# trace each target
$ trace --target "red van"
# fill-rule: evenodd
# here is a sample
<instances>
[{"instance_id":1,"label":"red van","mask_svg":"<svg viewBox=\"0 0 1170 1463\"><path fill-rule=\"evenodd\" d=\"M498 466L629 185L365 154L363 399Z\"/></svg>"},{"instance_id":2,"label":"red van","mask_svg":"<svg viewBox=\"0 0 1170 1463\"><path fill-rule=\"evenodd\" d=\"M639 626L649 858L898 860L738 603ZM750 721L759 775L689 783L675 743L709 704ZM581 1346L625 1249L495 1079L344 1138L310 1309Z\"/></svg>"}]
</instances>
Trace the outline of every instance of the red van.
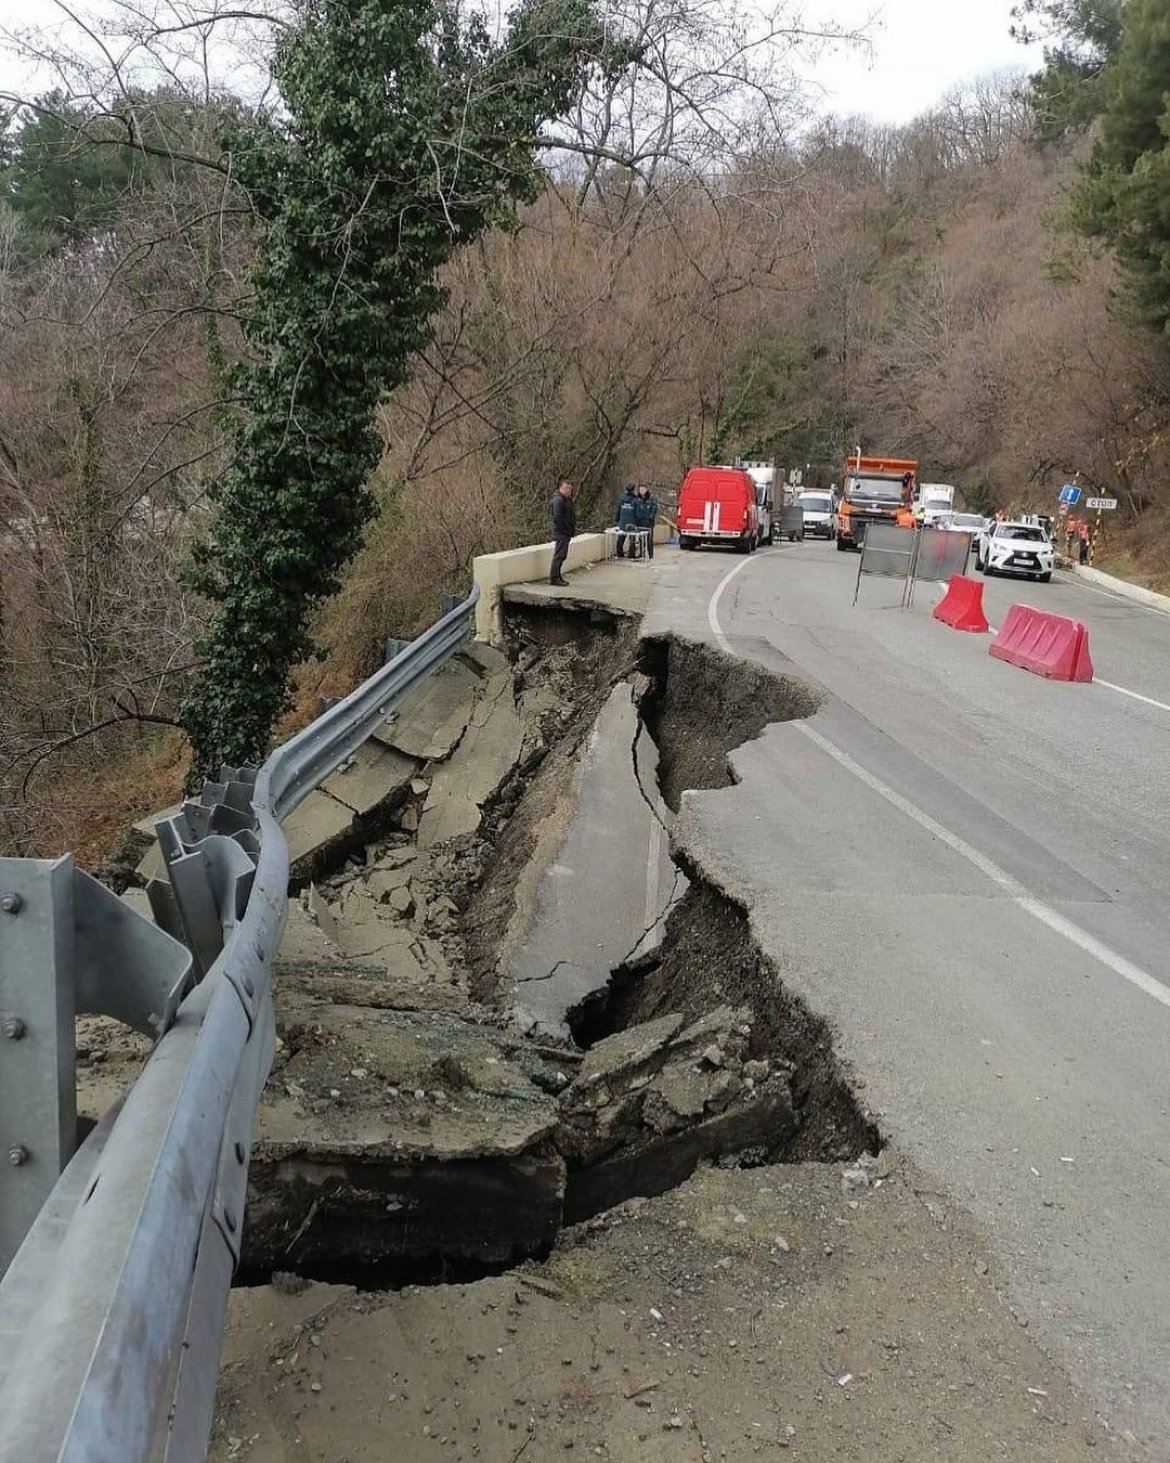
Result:
<instances>
[{"instance_id":1,"label":"red van","mask_svg":"<svg viewBox=\"0 0 1170 1463\"><path fill-rule=\"evenodd\" d=\"M742 554L752 552L762 540L761 518L755 482L746 470L727 467L696 467L689 471L680 490L678 520L680 549L689 550L703 543L733 544Z\"/></svg>"}]
</instances>

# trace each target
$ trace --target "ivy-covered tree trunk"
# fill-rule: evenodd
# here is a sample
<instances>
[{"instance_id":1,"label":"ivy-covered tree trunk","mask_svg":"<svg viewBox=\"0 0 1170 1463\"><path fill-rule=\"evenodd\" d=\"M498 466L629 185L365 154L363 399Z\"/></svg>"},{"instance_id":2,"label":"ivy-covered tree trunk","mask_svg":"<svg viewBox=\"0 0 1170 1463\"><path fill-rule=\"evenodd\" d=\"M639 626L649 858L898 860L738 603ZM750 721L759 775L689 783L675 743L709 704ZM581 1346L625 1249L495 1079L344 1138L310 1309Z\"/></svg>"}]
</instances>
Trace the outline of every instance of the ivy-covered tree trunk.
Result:
<instances>
[{"instance_id":1,"label":"ivy-covered tree trunk","mask_svg":"<svg viewBox=\"0 0 1170 1463\"><path fill-rule=\"evenodd\" d=\"M566 109L598 44L588 0L537 0L518 9L503 40L493 45L480 21L426 0L307 0L276 64L283 113L229 138L232 172L248 193L266 234L244 327L250 357L236 370L232 390L245 406L233 429L233 460L218 489L216 523L197 560L198 583L216 607L202 650L203 673L181 716L193 744L195 777L263 756L275 720L287 706L290 672L312 652L310 618L358 547L372 505L366 484L381 451L371 423L379 397L401 383L444 298L436 274L457 248L493 225L509 223L515 203L536 196L538 127Z\"/></svg>"}]
</instances>

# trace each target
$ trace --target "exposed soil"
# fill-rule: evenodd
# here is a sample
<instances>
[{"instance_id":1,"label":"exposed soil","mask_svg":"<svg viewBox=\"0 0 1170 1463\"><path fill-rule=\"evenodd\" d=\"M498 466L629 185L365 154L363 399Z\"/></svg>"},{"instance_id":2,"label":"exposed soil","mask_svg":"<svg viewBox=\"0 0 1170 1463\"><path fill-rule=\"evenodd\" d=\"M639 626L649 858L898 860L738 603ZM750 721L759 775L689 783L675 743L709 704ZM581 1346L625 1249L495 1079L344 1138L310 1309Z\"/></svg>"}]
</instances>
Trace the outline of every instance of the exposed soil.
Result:
<instances>
[{"instance_id":1,"label":"exposed soil","mask_svg":"<svg viewBox=\"0 0 1170 1463\"><path fill-rule=\"evenodd\" d=\"M724 894L704 882L692 870L691 887L669 919L665 941L655 955L614 976L605 999L578 1013L574 1025L578 1040L595 1040L600 1035L677 1010L693 1020L720 1001L747 1007L752 1014L751 1056L784 1061L790 1067L792 1092L799 1123L796 1134L768 1152L769 1159L837 1161L881 1148L880 1134L859 1103L835 1053L828 1026L785 990L778 971L761 953L744 911Z\"/></svg>"},{"instance_id":2,"label":"exposed soil","mask_svg":"<svg viewBox=\"0 0 1170 1463\"><path fill-rule=\"evenodd\" d=\"M956 1215L944 1211L913 1171L898 1166L861 1191L846 1191L832 1165L792 1165L743 1171L709 1168L661 1199L632 1202L563 1234L548 1262L470 1284L416 1288L383 1295L292 1284L234 1293L211 1459L275 1463L381 1463L390 1456L406 1463L542 1463L581 1456L623 1463L750 1463L780 1456L859 1463L988 1463L1068 1463L1135 1455L1107 1435L996 1294L988 1261Z\"/></svg>"},{"instance_id":3,"label":"exposed soil","mask_svg":"<svg viewBox=\"0 0 1170 1463\"><path fill-rule=\"evenodd\" d=\"M642 704L644 718L660 749L659 776L664 799L672 809L677 809L683 790L721 788L731 783L728 753L759 735L767 725L812 716L820 706L820 695L797 677L777 676L746 660L730 656L707 646L671 638L643 641L641 667L652 678L653 688Z\"/></svg>"}]
</instances>

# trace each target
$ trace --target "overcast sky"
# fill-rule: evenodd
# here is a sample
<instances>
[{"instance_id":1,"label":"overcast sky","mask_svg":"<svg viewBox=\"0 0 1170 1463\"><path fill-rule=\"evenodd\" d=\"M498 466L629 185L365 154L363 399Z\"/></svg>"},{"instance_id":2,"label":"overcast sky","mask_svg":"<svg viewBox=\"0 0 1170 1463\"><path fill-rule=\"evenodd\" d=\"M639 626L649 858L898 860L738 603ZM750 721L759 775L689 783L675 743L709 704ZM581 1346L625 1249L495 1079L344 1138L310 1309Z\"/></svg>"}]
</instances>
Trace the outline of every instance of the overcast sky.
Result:
<instances>
[{"instance_id":1,"label":"overcast sky","mask_svg":"<svg viewBox=\"0 0 1170 1463\"><path fill-rule=\"evenodd\" d=\"M801 10L809 25L830 21L869 32L870 49L841 49L822 56L805 71L825 109L843 114L866 114L882 122L901 123L926 110L956 83L1005 68L1035 66L1040 57L1015 44L1009 35L1011 0L803 0ZM0 0L0 26L61 25L61 13L50 0ZM29 82L27 72L0 50L0 89L23 91ZM80 0L82 13L98 11L102 0Z\"/></svg>"},{"instance_id":2,"label":"overcast sky","mask_svg":"<svg viewBox=\"0 0 1170 1463\"><path fill-rule=\"evenodd\" d=\"M817 0L808 14L832 18L845 26L868 27L873 53L843 50L820 59L810 72L813 82L825 93L827 109L842 114L866 114L880 121L903 123L926 110L956 83L1007 68L1035 69L1041 59L1038 49L1028 50L1010 39L1012 0L878 0Z\"/></svg>"}]
</instances>

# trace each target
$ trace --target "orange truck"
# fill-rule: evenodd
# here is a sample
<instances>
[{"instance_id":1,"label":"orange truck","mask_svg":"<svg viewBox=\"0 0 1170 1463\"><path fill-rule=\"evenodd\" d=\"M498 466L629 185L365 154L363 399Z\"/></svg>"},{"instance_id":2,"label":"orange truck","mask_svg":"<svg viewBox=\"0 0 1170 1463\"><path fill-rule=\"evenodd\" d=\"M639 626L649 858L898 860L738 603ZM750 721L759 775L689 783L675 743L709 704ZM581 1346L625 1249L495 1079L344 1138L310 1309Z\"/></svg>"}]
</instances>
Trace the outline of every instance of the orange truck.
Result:
<instances>
[{"instance_id":1,"label":"orange truck","mask_svg":"<svg viewBox=\"0 0 1170 1463\"><path fill-rule=\"evenodd\" d=\"M861 550L869 523L888 523L909 528L914 526L913 501L917 484L918 465L916 460L861 456L860 449L844 465L843 489L836 516L836 542L839 551Z\"/></svg>"}]
</instances>

